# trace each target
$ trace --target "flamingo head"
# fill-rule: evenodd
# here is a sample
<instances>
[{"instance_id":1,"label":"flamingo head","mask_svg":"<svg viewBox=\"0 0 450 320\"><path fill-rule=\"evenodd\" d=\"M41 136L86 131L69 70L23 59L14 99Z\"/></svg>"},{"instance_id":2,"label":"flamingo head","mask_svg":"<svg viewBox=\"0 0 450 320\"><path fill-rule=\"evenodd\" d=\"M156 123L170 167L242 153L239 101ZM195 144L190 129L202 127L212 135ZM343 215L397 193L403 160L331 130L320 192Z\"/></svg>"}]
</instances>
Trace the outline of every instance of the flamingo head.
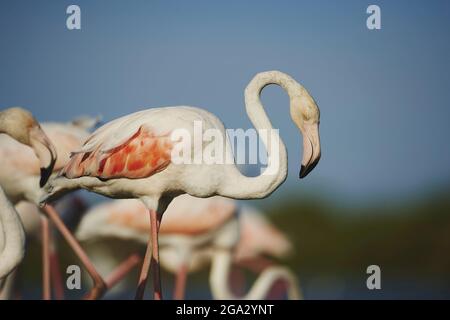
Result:
<instances>
[{"instance_id":1,"label":"flamingo head","mask_svg":"<svg viewBox=\"0 0 450 320\"><path fill-rule=\"evenodd\" d=\"M321 151L319 133L320 111L316 103L310 94L303 87L299 88L299 93L291 98L291 117L301 132L303 137L303 154L299 176L299 178L304 178L313 170L320 160L321 155Z\"/></svg>"},{"instance_id":2,"label":"flamingo head","mask_svg":"<svg viewBox=\"0 0 450 320\"><path fill-rule=\"evenodd\" d=\"M29 111L19 107L13 107L0 112L1 132L7 134L19 142L31 147L39 160L41 171L40 186L43 187L49 179L56 161L56 152L53 145L36 120Z\"/></svg>"}]
</instances>

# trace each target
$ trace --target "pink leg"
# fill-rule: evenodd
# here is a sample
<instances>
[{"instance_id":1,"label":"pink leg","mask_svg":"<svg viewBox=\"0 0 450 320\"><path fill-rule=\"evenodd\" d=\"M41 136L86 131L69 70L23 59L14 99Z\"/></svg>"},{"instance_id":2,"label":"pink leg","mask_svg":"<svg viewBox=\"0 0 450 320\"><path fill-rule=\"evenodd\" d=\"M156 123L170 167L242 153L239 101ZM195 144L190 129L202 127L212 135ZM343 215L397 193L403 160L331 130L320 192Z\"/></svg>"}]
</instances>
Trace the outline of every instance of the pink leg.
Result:
<instances>
[{"instance_id":1,"label":"pink leg","mask_svg":"<svg viewBox=\"0 0 450 320\"><path fill-rule=\"evenodd\" d=\"M87 255L78 242L72 234L67 228L63 222L58 214L52 206L46 204L43 209L50 219L54 224L63 236L69 245L75 253L93 280L95 285L85 298L88 299L97 299L101 297L104 293L106 289L106 286L101 276L96 270L94 266Z\"/></svg>"},{"instance_id":2,"label":"pink leg","mask_svg":"<svg viewBox=\"0 0 450 320\"><path fill-rule=\"evenodd\" d=\"M150 218L151 226L151 232L146 251L138 284L138 286L135 298L139 300L143 299L144 294L145 290L145 286L147 281L149 269L151 267L153 279L154 291L154 300L162 300L162 294L160 276L159 257L158 238L159 226L161 218L155 210L149 209Z\"/></svg>"},{"instance_id":3,"label":"pink leg","mask_svg":"<svg viewBox=\"0 0 450 320\"><path fill-rule=\"evenodd\" d=\"M49 222L47 217L42 216L41 219L42 244L42 268L43 290L43 300L51 300L50 266L50 255L49 250L50 244L50 240L49 236L50 236Z\"/></svg>"},{"instance_id":4,"label":"pink leg","mask_svg":"<svg viewBox=\"0 0 450 320\"><path fill-rule=\"evenodd\" d=\"M185 290L187 277L188 269L186 264L182 264L184 265L181 265L176 275L175 283L174 296L173 295L174 300L183 300L185 295Z\"/></svg>"},{"instance_id":5,"label":"pink leg","mask_svg":"<svg viewBox=\"0 0 450 320\"><path fill-rule=\"evenodd\" d=\"M53 285L54 294L56 300L64 300L64 288L60 269L59 256L54 244L54 239L51 233L50 234L50 263L51 277L51 281Z\"/></svg>"},{"instance_id":6,"label":"pink leg","mask_svg":"<svg viewBox=\"0 0 450 320\"><path fill-rule=\"evenodd\" d=\"M137 254L132 254L123 262L116 268L113 271L106 279L105 281L108 289L112 288L115 285L119 282L136 266L142 261L141 257Z\"/></svg>"}]
</instances>

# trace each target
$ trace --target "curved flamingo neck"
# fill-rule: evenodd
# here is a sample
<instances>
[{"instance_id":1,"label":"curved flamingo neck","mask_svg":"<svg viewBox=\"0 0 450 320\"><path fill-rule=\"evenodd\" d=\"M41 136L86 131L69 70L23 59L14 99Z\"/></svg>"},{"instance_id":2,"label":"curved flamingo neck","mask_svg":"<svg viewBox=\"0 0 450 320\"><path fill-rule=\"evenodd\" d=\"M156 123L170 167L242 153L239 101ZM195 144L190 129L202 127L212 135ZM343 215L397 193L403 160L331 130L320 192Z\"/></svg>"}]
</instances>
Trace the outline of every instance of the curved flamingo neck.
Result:
<instances>
[{"instance_id":1,"label":"curved flamingo neck","mask_svg":"<svg viewBox=\"0 0 450 320\"><path fill-rule=\"evenodd\" d=\"M268 157L268 165L265 171L260 175L256 177L247 177L241 174L235 166L227 166L229 176L231 177L221 191L221 195L237 199L248 199L263 198L271 194L277 187L283 183L287 176L287 153L286 148L278 133L278 130L274 130L261 102L260 97L262 91L267 85L274 84L281 86L288 94L290 99L290 113L292 118L298 111L293 108L293 101L298 100L301 96L304 90L295 80L286 74L276 71L269 71L261 73L254 77L245 90L245 104L247 113L267 151Z\"/></svg>"},{"instance_id":2,"label":"curved flamingo neck","mask_svg":"<svg viewBox=\"0 0 450 320\"><path fill-rule=\"evenodd\" d=\"M232 259L231 255L228 251L224 250L217 250L214 254L212 259L212 263L209 277L212 293L215 299L232 299L236 298L233 294L231 288L229 287L228 280L230 275Z\"/></svg>"},{"instance_id":3,"label":"curved flamingo neck","mask_svg":"<svg viewBox=\"0 0 450 320\"><path fill-rule=\"evenodd\" d=\"M262 272L256 280L246 295L239 297L235 296L229 286L230 276L232 261L232 253L228 250L219 250L214 253L210 275L210 282L213 295L215 299L228 300L235 300L239 299L246 300L258 300L266 298L275 282L278 280L285 280L288 285L288 290L287 294L289 299L294 300L298 300L302 298L301 292L298 287L297 280L294 274L289 270L280 266L275 266L269 267Z\"/></svg>"}]
</instances>

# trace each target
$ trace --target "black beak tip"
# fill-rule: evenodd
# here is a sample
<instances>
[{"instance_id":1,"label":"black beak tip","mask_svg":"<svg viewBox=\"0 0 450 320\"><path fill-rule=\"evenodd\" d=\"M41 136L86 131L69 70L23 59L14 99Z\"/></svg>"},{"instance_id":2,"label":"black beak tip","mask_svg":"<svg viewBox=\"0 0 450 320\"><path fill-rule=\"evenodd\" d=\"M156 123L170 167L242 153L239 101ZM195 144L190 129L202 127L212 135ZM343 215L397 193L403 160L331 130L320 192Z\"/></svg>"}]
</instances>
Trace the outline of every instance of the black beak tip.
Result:
<instances>
[{"instance_id":1,"label":"black beak tip","mask_svg":"<svg viewBox=\"0 0 450 320\"><path fill-rule=\"evenodd\" d=\"M302 179L308 175L317 165L320 159L320 155L315 161L307 166L301 165L300 173L299 174L299 178Z\"/></svg>"},{"instance_id":2,"label":"black beak tip","mask_svg":"<svg viewBox=\"0 0 450 320\"><path fill-rule=\"evenodd\" d=\"M307 167L303 165L301 165L300 173L299 174L299 178L302 179L307 175Z\"/></svg>"},{"instance_id":3,"label":"black beak tip","mask_svg":"<svg viewBox=\"0 0 450 320\"><path fill-rule=\"evenodd\" d=\"M41 175L40 182L39 184L41 188L46 184L52 172L52 169L50 168L41 168L40 171Z\"/></svg>"}]
</instances>

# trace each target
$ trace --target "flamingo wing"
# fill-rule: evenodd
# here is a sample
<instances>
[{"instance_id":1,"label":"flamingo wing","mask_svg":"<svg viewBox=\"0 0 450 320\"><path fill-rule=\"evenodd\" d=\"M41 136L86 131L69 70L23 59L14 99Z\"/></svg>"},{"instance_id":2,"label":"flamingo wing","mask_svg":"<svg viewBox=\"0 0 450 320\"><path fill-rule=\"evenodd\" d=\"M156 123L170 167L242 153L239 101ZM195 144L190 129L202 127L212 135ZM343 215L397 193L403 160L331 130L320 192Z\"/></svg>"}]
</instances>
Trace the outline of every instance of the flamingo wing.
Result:
<instances>
[{"instance_id":1,"label":"flamingo wing","mask_svg":"<svg viewBox=\"0 0 450 320\"><path fill-rule=\"evenodd\" d=\"M130 130L135 130L141 125L138 120L141 115L144 111L142 111L127 115L119 118L109 122L100 127L92 133L82 146L81 150L73 153L83 153L95 151L101 144L103 149L107 144L117 146L121 144L126 141L129 137ZM133 129L133 123L135 126Z\"/></svg>"},{"instance_id":2,"label":"flamingo wing","mask_svg":"<svg viewBox=\"0 0 450 320\"><path fill-rule=\"evenodd\" d=\"M61 174L69 178L75 178L83 176L91 176L103 179L122 178L138 179L150 176L164 169L169 165L171 158L170 156L173 145L169 133L164 134L160 134L148 126L138 121L134 121L118 119L123 121L117 121L107 124L106 128L102 127L90 137L80 151L73 154L69 162L62 171Z\"/></svg>"}]
</instances>

